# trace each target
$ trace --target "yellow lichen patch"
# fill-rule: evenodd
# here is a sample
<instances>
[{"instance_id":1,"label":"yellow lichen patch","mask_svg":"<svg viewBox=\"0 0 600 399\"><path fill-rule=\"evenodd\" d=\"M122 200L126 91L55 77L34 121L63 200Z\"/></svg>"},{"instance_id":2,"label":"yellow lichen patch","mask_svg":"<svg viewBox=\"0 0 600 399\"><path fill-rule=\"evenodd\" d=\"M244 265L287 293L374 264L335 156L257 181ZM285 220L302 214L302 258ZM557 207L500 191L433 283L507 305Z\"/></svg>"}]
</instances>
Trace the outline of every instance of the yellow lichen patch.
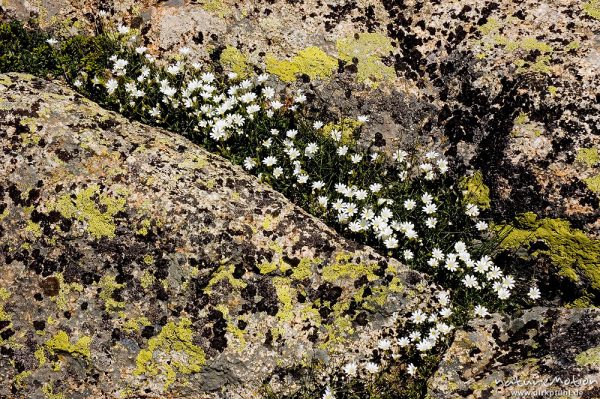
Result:
<instances>
[{"instance_id":1,"label":"yellow lichen patch","mask_svg":"<svg viewBox=\"0 0 600 399\"><path fill-rule=\"evenodd\" d=\"M487 209L490 208L490 191L488 186L483 181L483 177L482 172L478 171L470 177L462 177L459 181L459 185L463 192L464 201L470 203L477 205L483 209Z\"/></svg>"},{"instance_id":2,"label":"yellow lichen patch","mask_svg":"<svg viewBox=\"0 0 600 399\"><path fill-rule=\"evenodd\" d=\"M600 366L600 347L594 347L587 350L577 355L575 358L576 363L581 366L587 366L596 367Z\"/></svg>"},{"instance_id":3,"label":"yellow lichen patch","mask_svg":"<svg viewBox=\"0 0 600 399\"><path fill-rule=\"evenodd\" d=\"M334 282L341 279L346 279L355 280L366 275L368 281L373 281L379 278L373 273L378 267L377 263L369 264L356 264L351 261L352 257L351 253L343 253L337 255L334 263L325 266L322 271L322 280L329 282Z\"/></svg>"},{"instance_id":4,"label":"yellow lichen patch","mask_svg":"<svg viewBox=\"0 0 600 399\"><path fill-rule=\"evenodd\" d=\"M597 194L600 194L600 174L593 176L584 180L584 182L591 191Z\"/></svg>"},{"instance_id":5,"label":"yellow lichen patch","mask_svg":"<svg viewBox=\"0 0 600 399\"><path fill-rule=\"evenodd\" d=\"M355 57L358 61L357 68L357 80L370 86L375 87L385 80L392 79L396 76L394 68L383 63L382 58L389 55L394 49L389 38L384 35L376 33L362 33L357 38L351 37L338 40L336 45L339 59L351 63Z\"/></svg>"},{"instance_id":6,"label":"yellow lichen patch","mask_svg":"<svg viewBox=\"0 0 600 399\"><path fill-rule=\"evenodd\" d=\"M67 333L60 329L56 334L45 343L46 348L52 352L62 352L81 356L85 358L90 358L91 354L90 349L91 338L88 336L81 337L76 343L72 344Z\"/></svg>"},{"instance_id":7,"label":"yellow lichen patch","mask_svg":"<svg viewBox=\"0 0 600 399\"><path fill-rule=\"evenodd\" d=\"M549 248L533 251L532 255L545 254L561 269L560 274L578 282L580 274L586 277L592 288L596 290L600 289L600 241L588 237L583 231L572 228L568 222L560 219L538 219L534 213L528 212L516 218L514 226L508 227L508 233L500 245L504 248L519 248L537 240L543 240ZM498 229L503 229L507 226L498 226Z\"/></svg>"},{"instance_id":8,"label":"yellow lichen patch","mask_svg":"<svg viewBox=\"0 0 600 399\"><path fill-rule=\"evenodd\" d=\"M586 14L593 18L600 20L600 0L591 0L583 4L583 9Z\"/></svg>"},{"instance_id":9,"label":"yellow lichen patch","mask_svg":"<svg viewBox=\"0 0 600 399\"><path fill-rule=\"evenodd\" d=\"M232 287L238 289L244 288L247 284L243 281L235 278L233 275L235 269L235 265L222 265L213 275L208 284L205 290L208 293L212 292L211 288L218 283L223 280L227 280Z\"/></svg>"},{"instance_id":10,"label":"yellow lichen patch","mask_svg":"<svg viewBox=\"0 0 600 399\"><path fill-rule=\"evenodd\" d=\"M187 318L182 318L177 324L170 322L165 325L157 336L150 339L148 343L148 349L142 349L138 354L136 360L136 367L134 374L149 377L160 375L165 382L165 390L176 381L177 373L186 374L199 373L206 361L203 349L193 343L193 332L191 328L192 322Z\"/></svg>"},{"instance_id":11,"label":"yellow lichen patch","mask_svg":"<svg viewBox=\"0 0 600 399\"><path fill-rule=\"evenodd\" d=\"M125 302L116 301L112 296L115 291L124 287L124 284L117 283L114 276L108 275L104 275L100 280L98 284L100 288L100 292L99 297L104 301L105 309L108 312L114 311L125 307Z\"/></svg>"},{"instance_id":12,"label":"yellow lichen patch","mask_svg":"<svg viewBox=\"0 0 600 399\"><path fill-rule=\"evenodd\" d=\"M125 208L126 199L119 196L115 196L103 193L100 189L98 185L93 185L78 192L73 199L72 195L64 195L59 198L55 204L55 208L63 217L76 219L82 222L86 223L86 229L94 238L98 239L102 237L114 237L116 228L114 218L116 214Z\"/></svg>"},{"instance_id":13,"label":"yellow lichen patch","mask_svg":"<svg viewBox=\"0 0 600 399\"><path fill-rule=\"evenodd\" d=\"M600 162L600 156L598 148L593 147L591 148L582 148L578 149L576 157L576 161L584 164L589 167L593 167L595 165Z\"/></svg>"},{"instance_id":14,"label":"yellow lichen patch","mask_svg":"<svg viewBox=\"0 0 600 399\"><path fill-rule=\"evenodd\" d=\"M123 325L123 329L128 332L132 333L136 332L142 327L151 325L151 323L147 317L143 316L136 318L127 319Z\"/></svg>"},{"instance_id":15,"label":"yellow lichen patch","mask_svg":"<svg viewBox=\"0 0 600 399\"><path fill-rule=\"evenodd\" d=\"M227 46L222 52L220 56L220 62L225 68L225 69L235 73L242 78L246 77L252 73L252 66L248 63L247 56L243 54L240 50L232 46Z\"/></svg>"},{"instance_id":16,"label":"yellow lichen patch","mask_svg":"<svg viewBox=\"0 0 600 399\"><path fill-rule=\"evenodd\" d=\"M331 122L327 124L323 127L322 131L325 136L330 137L332 131L337 131L341 133L341 140L342 144L350 144L353 140L353 135L355 130L359 128L362 124L360 121L349 118L343 118L340 122L336 124Z\"/></svg>"},{"instance_id":17,"label":"yellow lichen patch","mask_svg":"<svg viewBox=\"0 0 600 399\"><path fill-rule=\"evenodd\" d=\"M184 169L193 169L197 170L202 169L208 165L208 162L206 156L200 155L194 155L185 159L180 163L178 165L179 168Z\"/></svg>"},{"instance_id":18,"label":"yellow lichen patch","mask_svg":"<svg viewBox=\"0 0 600 399\"><path fill-rule=\"evenodd\" d=\"M305 74L312 79L318 78L323 79L330 77L338 66L337 60L331 57L318 47L309 47L299 52L289 60L279 60L275 57L271 55L267 55L265 59L267 72L277 75L283 82L293 82L299 74Z\"/></svg>"},{"instance_id":19,"label":"yellow lichen patch","mask_svg":"<svg viewBox=\"0 0 600 399\"><path fill-rule=\"evenodd\" d=\"M149 271L145 270L140 279L140 285L141 285L143 289L148 289L149 287L153 285L156 280L155 276Z\"/></svg>"},{"instance_id":20,"label":"yellow lichen patch","mask_svg":"<svg viewBox=\"0 0 600 399\"><path fill-rule=\"evenodd\" d=\"M42 391L44 394L46 399L65 399L65 397L64 393L58 393L54 391L54 384L52 383L47 383L42 386Z\"/></svg>"},{"instance_id":21,"label":"yellow lichen patch","mask_svg":"<svg viewBox=\"0 0 600 399\"><path fill-rule=\"evenodd\" d=\"M553 47L545 43L540 41L533 37L529 37L521 40L520 46L523 50L528 51L538 50L541 52L553 52Z\"/></svg>"},{"instance_id":22,"label":"yellow lichen patch","mask_svg":"<svg viewBox=\"0 0 600 399\"><path fill-rule=\"evenodd\" d=\"M289 279L284 277L274 277L272 281L275 288L277 296L279 300L279 310L276 316L281 321L290 321L294 318L292 302L293 294L296 291L291 287Z\"/></svg>"},{"instance_id":23,"label":"yellow lichen patch","mask_svg":"<svg viewBox=\"0 0 600 399\"><path fill-rule=\"evenodd\" d=\"M222 18L226 17L232 13L232 11L229 5L225 4L224 0L199 0L198 2L204 10L208 11Z\"/></svg>"},{"instance_id":24,"label":"yellow lichen patch","mask_svg":"<svg viewBox=\"0 0 600 399\"><path fill-rule=\"evenodd\" d=\"M14 379L14 383L17 388L21 389L25 387L25 385L24 380L32 374L32 370L26 370L16 375Z\"/></svg>"},{"instance_id":25,"label":"yellow lichen patch","mask_svg":"<svg viewBox=\"0 0 600 399\"><path fill-rule=\"evenodd\" d=\"M312 267L313 265L318 264L322 262L322 260L318 258L313 259L309 258L303 258L298 265L292 268L292 273L291 277L295 280L304 280L308 278L313 274Z\"/></svg>"},{"instance_id":26,"label":"yellow lichen patch","mask_svg":"<svg viewBox=\"0 0 600 399\"><path fill-rule=\"evenodd\" d=\"M56 273L52 276L58 280L59 290L57 295L50 297L50 300L56 303L57 307L61 310L67 310L68 298L72 292L82 292L84 287L78 283L65 283L64 277L62 273Z\"/></svg>"},{"instance_id":27,"label":"yellow lichen patch","mask_svg":"<svg viewBox=\"0 0 600 399\"><path fill-rule=\"evenodd\" d=\"M497 19L493 18L488 18L485 24L481 25L479 28L480 32L484 35L488 35L499 30L500 26Z\"/></svg>"}]
</instances>

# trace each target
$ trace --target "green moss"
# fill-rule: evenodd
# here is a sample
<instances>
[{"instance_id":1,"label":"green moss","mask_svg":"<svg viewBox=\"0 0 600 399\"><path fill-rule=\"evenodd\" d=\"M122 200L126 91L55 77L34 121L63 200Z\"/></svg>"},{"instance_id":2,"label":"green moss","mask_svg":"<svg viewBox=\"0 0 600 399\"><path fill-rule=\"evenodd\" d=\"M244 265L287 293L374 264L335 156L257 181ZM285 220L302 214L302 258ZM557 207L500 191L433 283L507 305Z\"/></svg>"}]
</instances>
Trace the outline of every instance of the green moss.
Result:
<instances>
[{"instance_id":1,"label":"green moss","mask_svg":"<svg viewBox=\"0 0 600 399\"><path fill-rule=\"evenodd\" d=\"M227 46L222 52L220 56L220 62L225 68L225 69L235 73L242 78L246 77L252 73L252 68L248 61L247 56L243 54L240 50L232 46Z\"/></svg>"},{"instance_id":2,"label":"green moss","mask_svg":"<svg viewBox=\"0 0 600 399\"><path fill-rule=\"evenodd\" d=\"M279 60L275 57L271 55L267 55L265 59L267 72L277 75L283 82L294 82L298 74L306 74L312 79L318 78L323 79L330 77L339 65L336 59L328 55L321 49L313 46L300 51L298 54L289 60Z\"/></svg>"},{"instance_id":3,"label":"green moss","mask_svg":"<svg viewBox=\"0 0 600 399\"><path fill-rule=\"evenodd\" d=\"M104 301L105 309L108 312L114 311L126 307L124 302L117 301L112 297L114 292L119 289L123 288L126 284L116 283L115 276L109 275L104 275L100 280L98 284L101 290L99 296Z\"/></svg>"},{"instance_id":4,"label":"green moss","mask_svg":"<svg viewBox=\"0 0 600 399\"><path fill-rule=\"evenodd\" d=\"M593 167L596 164L600 162L600 155L597 148L593 147L591 148L582 148L578 149L576 157L576 161L584 164L589 167Z\"/></svg>"},{"instance_id":5,"label":"green moss","mask_svg":"<svg viewBox=\"0 0 600 399\"><path fill-rule=\"evenodd\" d=\"M142 349L138 354L136 361L136 368L133 374L140 375L144 375L148 377L160 375L166 380L165 385L165 390L176 381L177 373L186 374L199 373L206 361L204 350L193 343L193 332L191 328L192 322L187 318L182 318L177 324L170 322L165 325L157 336L150 339L148 343L148 349ZM169 362L165 360L165 356L169 358Z\"/></svg>"},{"instance_id":6,"label":"green moss","mask_svg":"<svg viewBox=\"0 0 600 399\"><path fill-rule=\"evenodd\" d=\"M583 9L585 13L589 16L598 20L600 20L600 0L591 0L583 4Z\"/></svg>"},{"instance_id":7,"label":"green moss","mask_svg":"<svg viewBox=\"0 0 600 399\"><path fill-rule=\"evenodd\" d=\"M348 279L355 280L364 276L366 276L369 281L373 281L378 279L374 272L379 266L375 263L369 265L363 264L358 264L351 262L352 255L349 253L343 253L336 256L336 262L325 266L322 271L322 280L329 282L334 282L341 279Z\"/></svg>"},{"instance_id":8,"label":"green moss","mask_svg":"<svg viewBox=\"0 0 600 399\"><path fill-rule=\"evenodd\" d=\"M532 255L547 254L553 262L561 268L561 274L574 280L575 271L586 277L593 289L600 290L600 240L595 240L589 237L581 230L573 229L567 221L556 219L538 219L534 213L528 212L518 217L515 224L500 245L505 248L518 248L538 240L543 240L550 249L542 249L534 251Z\"/></svg>"},{"instance_id":9,"label":"green moss","mask_svg":"<svg viewBox=\"0 0 600 399\"><path fill-rule=\"evenodd\" d=\"M55 208L64 218L73 218L86 223L86 229L94 238L98 239L102 237L114 237L116 228L114 220L115 215L125 208L126 199L102 193L98 185L93 185L81 191L74 198L70 195L61 196L56 203Z\"/></svg>"},{"instance_id":10,"label":"green moss","mask_svg":"<svg viewBox=\"0 0 600 399\"><path fill-rule=\"evenodd\" d=\"M600 366L600 347L594 347L583 352L577 355L575 358L576 363L580 366L587 366L596 367Z\"/></svg>"},{"instance_id":11,"label":"green moss","mask_svg":"<svg viewBox=\"0 0 600 399\"><path fill-rule=\"evenodd\" d=\"M459 181L460 188L463 190L464 196L464 200L469 203L475 204L484 209L490 209L490 189L483 181L483 177L482 172L478 171L470 177L462 177Z\"/></svg>"},{"instance_id":12,"label":"green moss","mask_svg":"<svg viewBox=\"0 0 600 399\"><path fill-rule=\"evenodd\" d=\"M89 359L91 355L90 348L91 338L88 336L81 337L76 343L72 344L67 333L60 329L56 334L45 343L46 348L53 352L64 352L73 355L78 355Z\"/></svg>"},{"instance_id":13,"label":"green moss","mask_svg":"<svg viewBox=\"0 0 600 399\"><path fill-rule=\"evenodd\" d=\"M355 57L358 61L357 68L357 80L366 84L372 87L376 87L382 82L386 80L392 79L396 76L394 68L383 63L382 58L388 56L394 49L389 38L384 35L377 33L361 33L358 38L350 37L338 40L336 44L338 52L338 57L342 60L351 63Z\"/></svg>"},{"instance_id":14,"label":"green moss","mask_svg":"<svg viewBox=\"0 0 600 399\"><path fill-rule=\"evenodd\" d=\"M600 194L600 174L593 176L584 180L584 182L591 191L597 194Z\"/></svg>"}]
</instances>

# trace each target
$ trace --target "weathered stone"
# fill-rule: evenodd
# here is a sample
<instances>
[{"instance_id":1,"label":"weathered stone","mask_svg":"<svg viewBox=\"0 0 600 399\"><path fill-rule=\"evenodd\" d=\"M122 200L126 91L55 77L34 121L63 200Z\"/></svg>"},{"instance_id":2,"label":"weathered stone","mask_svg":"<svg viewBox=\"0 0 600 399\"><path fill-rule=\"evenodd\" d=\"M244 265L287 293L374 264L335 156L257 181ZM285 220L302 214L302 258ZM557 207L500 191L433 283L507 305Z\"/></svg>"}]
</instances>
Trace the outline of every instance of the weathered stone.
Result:
<instances>
[{"instance_id":1,"label":"weathered stone","mask_svg":"<svg viewBox=\"0 0 600 399\"><path fill-rule=\"evenodd\" d=\"M491 398L526 397L525 391L529 392L528 397L560 397L597 398L600 393L600 311L596 309L564 309L533 308L519 316L505 317L496 314L489 318L471 321L466 329L457 332L452 346L448 349L436 373L429 381L428 398ZM554 392L542 395L541 391Z\"/></svg>"},{"instance_id":2,"label":"weathered stone","mask_svg":"<svg viewBox=\"0 0 600 399\"><path fill-rule=\"evenodd\" d=\"M382 258L371 249L344 239L239 168L207 152L178 135L128 121L80 96L62 85L19 74L0 75L0 238L1 287L0 320L7 320L0 333L0 396L15 393L33 398L41 397L43 391L64 392L69 397L107 397L133 395L199 397L210 392L236 392L243 397L252 397L264 382L270 381L276 392L295 389L298 381L287 371L318 358L332 367L361 356L376 345L382 326L401 322L412 307L425 305L431 289L421 276L392 259ZM360 314L368 323L353 321Z\"/></svg>"}]
</instances>

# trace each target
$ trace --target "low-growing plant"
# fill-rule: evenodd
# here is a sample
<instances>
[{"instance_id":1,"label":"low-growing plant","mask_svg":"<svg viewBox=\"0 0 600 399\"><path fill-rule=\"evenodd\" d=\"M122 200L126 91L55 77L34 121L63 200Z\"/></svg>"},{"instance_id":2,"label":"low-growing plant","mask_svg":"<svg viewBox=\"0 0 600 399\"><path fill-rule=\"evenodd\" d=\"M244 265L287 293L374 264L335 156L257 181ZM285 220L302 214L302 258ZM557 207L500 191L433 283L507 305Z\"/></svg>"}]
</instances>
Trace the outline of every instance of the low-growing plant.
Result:
<instances>
[{"instance_id":1,"label":"low-growing plant","mask_svg":"<svg viewBox=\"0 0 600 399\"><path fill-rule=\"evenodd\" d=\"M371 357L327 371L330 378L327 387L315 379L293 397L305 397L417 397L423 394L425 380L432 372L455 326L464 324L472 317L486 317L489 310L504 310L526 303L525 298L509 301L516 286L526 289L526 281L518 281L494 264L492 256L500 238L491 226L484 211L466 198L448 160L439 152L431 150L396 150L390 156L375 144L359 145L357 139L370 117L360 115L351 121L318 121L303 109L308 97L301 91L275 91L271 75L263 74L241 79L235 73L217 74L213 66L191 61L189 48L184 47L170 60L157 61L140 43L138 32L121 25L115 30L106 29L95 36L79 36L55 39L40 30L28 29L16 21L0 24L0 71L23 71L46 77L62 77L84 95L133 119L177 132L239 165L345 236L378 249L383 254L400 260L414 269L429 274L432 282L441 287L435 302L413 312L408 323L382 339ZM539 299L539 292L534 285L528 295L531 300ZM408 385L403 383L407 377L413 382Z\"/></svg>"}]
</instances>

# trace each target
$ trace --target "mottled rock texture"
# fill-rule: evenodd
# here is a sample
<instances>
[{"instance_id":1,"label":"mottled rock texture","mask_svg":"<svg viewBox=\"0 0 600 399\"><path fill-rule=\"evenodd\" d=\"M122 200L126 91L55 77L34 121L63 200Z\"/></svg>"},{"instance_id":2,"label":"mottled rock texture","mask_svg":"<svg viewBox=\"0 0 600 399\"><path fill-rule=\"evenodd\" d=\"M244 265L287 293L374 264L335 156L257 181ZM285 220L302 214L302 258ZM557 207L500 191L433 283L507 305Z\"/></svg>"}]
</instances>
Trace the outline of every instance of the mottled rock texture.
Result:
<instances>
[{"instance_id":1,"label":"mottled rock texture","mask_svg":"<svg viewBox=\"0 0 600 399\"><path fill-rule=\"evenodd\" d=\"M253 397L263 383L268 383L278 392L295 389L300 368L317 358L334 368L374 348L384 327L403 322L406 313L427 303L431 289L419 274L366 248L344 239L235 166L203 150L178 135L130 122L60 85L26 75L0 75L0 348L0 396L38 398L63 392L68 398L135 397L222 397Z\"/></svg>"},{"instance_id":2,"label":"mottled rock texture","mask_svg":"<svg viewBox=\"0 0 600 399\"><path fill-rule=\"evenodd\" d=\"M456 332L454 343L446 353L437 372L430 381L428 398L498 398L519 397L519 392L529 391L529 397L547 397L551 394L530 394L543 391L554 392L553 397L600 398L600 332L598 328L600 321L600 311L596 309L561 309L533 308L518 316L504 316L494 315L486 320L472 321L466 330Z\"/></svg>"}]
</instances>

